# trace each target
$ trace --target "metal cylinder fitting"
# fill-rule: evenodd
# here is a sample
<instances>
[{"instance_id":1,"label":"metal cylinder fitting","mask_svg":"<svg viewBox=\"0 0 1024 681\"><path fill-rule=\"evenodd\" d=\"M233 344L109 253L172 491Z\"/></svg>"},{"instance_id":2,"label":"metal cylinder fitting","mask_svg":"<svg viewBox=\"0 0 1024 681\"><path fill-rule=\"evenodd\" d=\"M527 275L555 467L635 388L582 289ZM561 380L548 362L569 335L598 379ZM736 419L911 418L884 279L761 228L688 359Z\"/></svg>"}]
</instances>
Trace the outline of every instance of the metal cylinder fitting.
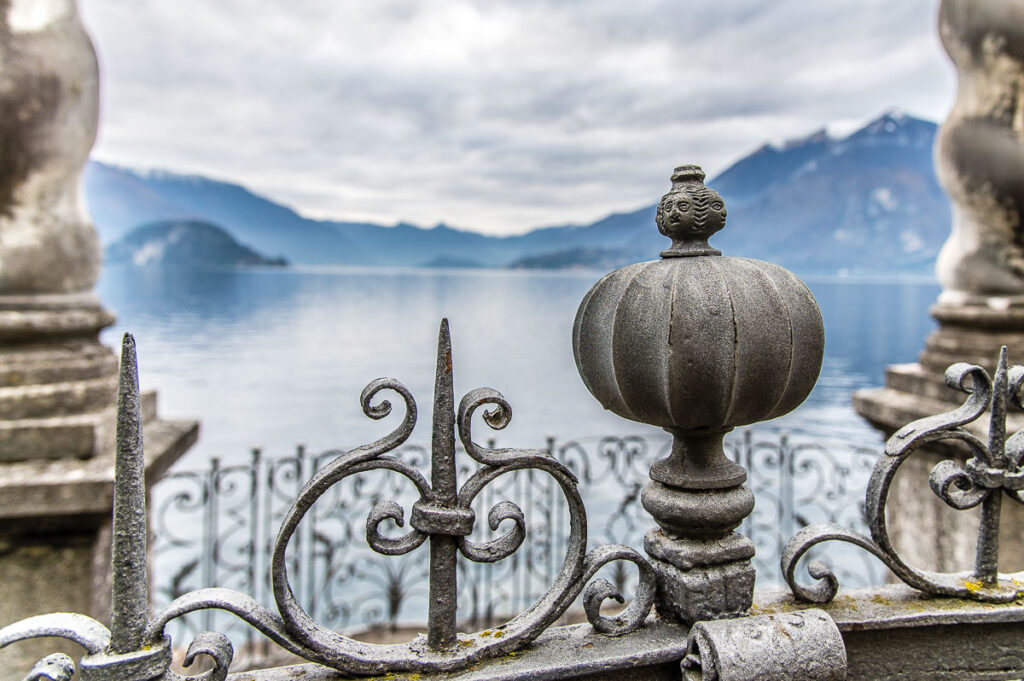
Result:
<instances>
[{"instance_id":1,"label":"metal cylinder fitting","mask_svg":"<svg viewBox=\"0 0 1024 681\"><path fill-rule=\"evenodd\" d=\"M818 608L795 612L699 622L693 625L689 635L686 654L681 664L684 680L692 681L844 681L848 673L845 646L837 626L828 614Z\"/></svg>"}]
</instances>

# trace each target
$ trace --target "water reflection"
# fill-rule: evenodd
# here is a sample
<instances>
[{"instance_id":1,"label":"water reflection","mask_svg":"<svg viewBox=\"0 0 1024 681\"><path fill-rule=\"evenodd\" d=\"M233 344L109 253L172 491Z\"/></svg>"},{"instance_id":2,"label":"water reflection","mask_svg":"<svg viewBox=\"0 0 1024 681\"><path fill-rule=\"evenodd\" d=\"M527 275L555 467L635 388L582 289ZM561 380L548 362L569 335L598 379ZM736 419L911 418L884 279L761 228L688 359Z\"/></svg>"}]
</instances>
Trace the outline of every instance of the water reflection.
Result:
<instances>
[{"instance_id":1,"label":"water reflection","mask_svg":"<svg viewBox=\"0 0 1024 681\"><path fill-rule=\"evenodd\" d=\"M344 270L179 270L108 268L99 284L100 297L119 314L117 325L103 334L104 341L113 344L124 329L138 336L143 388L158 388L165 416L201 418L202 439L178 466L195 466L215 455L227 461L243 461L250 446L261 446L268 455L288 453L300 441L315 450L356 445L376 438L391 426L364 418L356 401L363 386L377 376L394 376L410 387L423 409L429 409L438 321L449 316L454 344L456 389L460 394L480 385L495 387L511 401L515 416L501 441L514 446L542 446L545 436L582 437L649 430L605 412L584 388L576 372L570 348L571 328L578 303L601 272L543 273L510 271ZM916 282L863 283L838 280L809 280L822 311L826 330L826 354L819 382L803 407L780 421L788 427L869 438L875 437L848 406L851 391L881 384L886 363L914 361L932 324L926 309L939 293L936 284ZM428 440L422 424L412 440Z\"/></svg>"}]
</instances>

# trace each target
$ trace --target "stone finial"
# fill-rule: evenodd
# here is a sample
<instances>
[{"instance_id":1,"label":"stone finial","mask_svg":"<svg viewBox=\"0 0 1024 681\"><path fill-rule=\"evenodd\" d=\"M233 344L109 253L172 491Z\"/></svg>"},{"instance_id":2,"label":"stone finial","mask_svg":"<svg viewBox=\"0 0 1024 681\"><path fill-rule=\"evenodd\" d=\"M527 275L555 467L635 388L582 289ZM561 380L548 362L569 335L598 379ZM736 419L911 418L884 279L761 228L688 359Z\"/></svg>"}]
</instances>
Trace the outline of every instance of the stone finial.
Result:
<instances>
[{"instance_id":1,"label":"stone finial","mask_svg":"<svg viewBox=\"0 0 1024 681\"><path fill-rule=\"evenodd\" d=\"M771 263L722 256L706 239L724 226L726 212L720 196L702 183L703 173L696 165L679 166L657 212L658 228L674 241L661 260L633 264L609 273L588 292L578 311L573 332L573 352L583 382L605 408L625 418L662 427L674 437L670 456L654 464L640 500L659 526L645 537L645 547L658 580L657 608L664 616L688 623L743 613L750 606L754 581L752 542L734 531L753 508L753 494L745 484L746 471L724 454L722 437L735 427L780 416L799 406L813 387L821 365L824 337L821 316L811 292L793 274Z\"/></svg>"},{"instance_id":2,"label":"stone finial","mask_svg":"<svg viewBox=\"0 0 1024 681\"><path fill-rule=\"evenodd\" d=\"M672 188L662 198L657 207L656 222L660 232L673 240L672 246L660 254L663 258L705 255L721 255L720 251L709 246L708 238L724 227L727 213L722 197L714 190L704 185L705 174L698 165L686 164L676 168L671 178Z\"/></svg>"},{"instance_id":3,"label":"stone finial","mask_svg":"<svg viewBox=\"0 0 1024 681\"><path fill-rule=\"evenodd\" d=\"M98 66L92 43L79 18L76 0L10 0L0 6L0 137L3 141L0 153L0 296L31 294L62 294L91 290L98 278L101 258L97 234L84 214L79 201L79 177L96 137L98 114Z\"/></svg>"}]
</instances>

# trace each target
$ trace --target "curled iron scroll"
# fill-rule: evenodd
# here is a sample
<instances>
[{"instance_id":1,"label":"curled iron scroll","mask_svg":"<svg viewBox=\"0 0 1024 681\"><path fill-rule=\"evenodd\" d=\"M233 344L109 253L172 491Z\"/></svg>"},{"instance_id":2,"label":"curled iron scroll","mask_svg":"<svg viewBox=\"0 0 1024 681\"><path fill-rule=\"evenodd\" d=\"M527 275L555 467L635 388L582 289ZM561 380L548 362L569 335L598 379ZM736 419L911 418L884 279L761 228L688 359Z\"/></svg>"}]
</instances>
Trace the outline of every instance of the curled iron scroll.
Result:
<instances>
[{"instance_id":1,"label":"curled iron scroll","mask_svg":"<svg viewBox=\"0 0 1024 681\"><path fill-rule=\"evenodd\" d=\"M835 597L839 586L837 578L823 561L810 560L807 571L818 583L803 587L796 579L796 564L814 547L828 541L843 541L859 546L879 558L902 581L913 588L929 594L993 602L1013 601L1023 589L1024 573L997 575L989 582L982 581L973 573L941 573L922 570L905 563L893 545L887 529L886 508L892 482L903 463L922 446L942 440L957 440L972 454L965 466L951 460L940 461L931 471L928 481L932 491L948 505L957 510L971 509L984 503L994 494L1005 492L1016 501L1024 503L1020 488L1012 489L1021 464L1024 438L1019 432L1004 443L1002 431L1005 427L1005 398L1020 405L1024 371L1023 367L1006 368L1006 352L1004 347L994 381L981 366L960 363L950 366L945 375L946 385L968 395L963 404L955 410L917 420L901 428L887 441L884 454L877 461L868 484L865 499L865 511L870 537L830 523L809 525L793 536L784 549L781 560L782 573L797 599L825 604ZM988 445L962 427L978 418L991 406L993 413Z\"/></svg>"},{"instance_id":2,"label":"curled iron scroll","mask_svg":"<svg viewBox=\"0 0 1024 681\"><path fill-rule=\"evenodd\" d=\"M391 405L386 401L373 403L382 390L396 391L406 405L402 423L388 435L371 444L340 454L319 469L307 483L284 518L272 555L272 583L279 615L271 612L243 594L226 589L204 589L178 598L153 622L148 633L149 640L159 639L168 621L197 609L216 608L235 614L282 647L300 657L351 674L376 674L399 671L454 671L482 659L521 649L555 622L582 592L588 619L598 631L616 636L636 629L645 621L653 602L655 587L654 573L642 555L625 546L601 546L587 554L586 513L574 473L543 450L519 449L489 449L472 440L472 422L475 412L484 407L483 420L490 428L503 429L512 418L511 406L499 392L484 387L470 392L460 402L455 425L467 454L481 465L459 488L454 507L442 507L431 485L417 469L388 454L407 440L416 423L416 405L408 389L394 379L380 379L369 384L360 397L365 415L377 419L390 415ZM473 542L465 529L433 528L438 519L424 521L421 513L433 513L467 522L475 520L472 506L481 491L497 477L527 469L545 472L556 481L567 503L570 531L564 560L552 587L530 607L504 624L476 634L458 634L457 645L443 651L429 647L422 635L405 644L372 644L352 639L320 625L299 605L290 586L285 551L300 522L319 497L348 477L373 470L393 471L411 481L419 496L410 518L400 504L386 499L375 503L366 520L366 539L372 550L387 555L401 555L419 548L435 530L454 534L458 552L473 562L500 561L515 552L526 539L527 527L523 511L512 501L499 501L488 510L487 523L493 532L506 525L506 532L485 542ZM600 614L601 604L609 599L622 603L626 600L605 579L589 583L601 567L613 561L633 562L640 574L636 596L618 616L606 617ZM215 675L201 681L219 681L232 654L228 642L208 637L194 643L195 654L205 653L216 661ZM386 521L404 529L408 521L415 525L398 537L384 535L379 529ZM417 507L422 516L416 526Z\"/></svg>"},{"instance_id":3,"label":"curled iron scroll","mask_svg":"<svg viewBox=\"0 0 1024 681\"><path fill-rule=\"evenodd\" d=\"M225 681L233 654L232 645L224 634L206 631L195 636L184 658L187 667L202 655L213 662L212 670L184 678L170 670L170 640L165 631L169 622L191 612L216 608L233 614L297 657L350 674L378 674L402 671L455 671L483 659L521 649L554 623L582 592L587 617L598 631L613 635L631 632L643 623L653 603L655 581L652 568L640 554L626 546L601 546L587 554L587 518L574 473L543 450L495 449L479 446L472 439L472 420L477 409L489 405L482 418L491 428L502 429L511 420L511 406L499 392L483 387L464 396L454 421L448 329L444 320L439 340L437 397L434 407L434 445L431 483L415 467L389 454L408 439L418 420L415 401L407 388L393 378L372 381L361 394L362 411L370 418L383 419L393 412L388 400L374 401L387 389L400 395L406 410L399 425L381 439L333 457L310 477L284 518L272 552L272 582L277 614L243 593L225 588L205 588L180 596L155 617L141 623L141 649L129 653L111 652L112 633L96 621L81 615L56 614L30 618L0 629L0 646L38 636L62 636L83 645L87 653L79 666L96 678L146 677L198 681ZM344 479L369 471L391 471L411 482L419 496L407 520L404 508L392 500L378 501L367 515L366 532L367 544L380 554L399 555L411 552L428 540L453 549L445 563L453 576L458 553L475 562L493 562L510 556L526 540L527 526L523 510L510 501L499 501L489 509L487 519L492 532L505 525L505 533L482 543L468 539L477 518L472 506L480 491L498 477L526 469L543 472L555 479L567 503L570 529L564 561L552 587L531 606L505 624L474 634L457 634L441 645L422 635L405 644L371 644L352 639L318 624L301 608L291 588L285 553L298 525L318 499ZM605 580L590 581L602 566L614 561L633 562L639 570L639 585L634 600L615 617L601 615L601 604L609 599L622 603L625 599ZM69 657L57 655L40 660L28 678L68 681L75 668ZM455 492L453 480L457 477L454 438L456 429L468 455L481 466ZM142 484L141 471L114 485L118 496ZM135 361L122 364L122 382L138 386ZM124 454L135 466L124 469L142 471L142 444ZM136 432L141 432L141 412L118 414ZM411 526L397 538L380 532L387 521L398 527Z\"/></svg>"}]
</instances>

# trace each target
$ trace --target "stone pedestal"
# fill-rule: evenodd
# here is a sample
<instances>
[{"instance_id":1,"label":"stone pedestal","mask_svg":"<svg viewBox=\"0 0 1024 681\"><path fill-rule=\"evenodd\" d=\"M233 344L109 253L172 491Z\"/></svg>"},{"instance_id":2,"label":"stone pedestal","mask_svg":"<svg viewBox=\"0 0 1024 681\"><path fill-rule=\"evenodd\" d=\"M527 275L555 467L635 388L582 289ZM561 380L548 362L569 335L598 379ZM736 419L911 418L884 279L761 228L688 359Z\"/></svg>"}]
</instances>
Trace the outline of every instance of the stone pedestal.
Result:
<instances>
[{"instance_id":1,"label":"stone pedestal","mask_svg":"<svg viewBox=\"0 0 1024 681\"><path fill-rule=\"evenodd\" d=\"M0 623L6 624L32 615L63 611L86 613L101 621L109 623L111 568L110 524L113 489L114 447L85 460L69 458L0 463L0 575ZM147 480L153 482L195 442L199 430L195 421L166 421L155 418L155 401L150 393L146 410L149 418L144 431L147 459ZM60 639L34 639L0 650L0 681L20 681L37 660L54 652L64 652L77 659L82 649Z\"/></svg>"},{"instance_id":2,"label":"stone pedestal","mask_svg":"<svg viewBox=\"0 0 1024 681\"><path fill-rule=\"evenodd\" d=\"M641 503L659 525L645 536L644 547L657 578L659 597L656 604L659 614L668 619L689 624L700 621L745 614L752 602L756 572L751 562L756 549L750 539L734 531L753 510L755 497L745 482L747 472L726 457L722 445L725 433L699 434L676 430L671 457L654 464L650 470L651 480L642 490Z\"/></svg>"},{"instance_id":3,"label":"stone pedestal","mask_svg":"<svg viewBox=\"0 0 1024 681\"><path fill-rule=\"evenodd\" d=\"M967 396L946 386L943 377L947 367L960 361L983 366L992 376L1001 346L1007 345L1011 364L1024 364L1024 308L997 297L987 305L976 299L968 303L940 302L930 310L941 326L927 338L917 363L893 365L886 369L885 387L858 391L853 398L854 409L888 437L904 425L920 418L952 410L961 405ZM889 526L896 546L910 563L923 569L948 572L972 569L979 521L978 512L954 510L933 493L928 484L929 471L941 460L953 458L963 462L967 456L966 449L955 444L934 445L915 452L903 466L893 485L890 497ZM1019 533L1024 520L1024 507L1008 503L1001 506L1000 571L1010 572L1024 569L1024 542ZM1024 428L1024 413L1012 409L1007 416L1007 432L1012 433ZM964 427L983 440L987 440L988 418L982 417Z\"/></svg>"},{"instance_id":4,"label":"stone pedestal","mask_svg":"<svg viewBox=\"0 0 1024 681\"><path fill-rule=\"evenodd\" d=\"M117 359L111 350L98 342L99 330L114 320L92 295L0 296L0 575L0 625L36 614L58 611L85 612L102 621L109 621L110 567L110 526L114 473L115 408L117 389ZM154 481L195 442L199 428L195 421L164 421L157 418L155 393L150 392L143 401L148 481ZM0 650L0 680L21 680L37 659L59 650L77 658L80 652L70 643L38 639Z\"/></svg>"}]
</instances>

